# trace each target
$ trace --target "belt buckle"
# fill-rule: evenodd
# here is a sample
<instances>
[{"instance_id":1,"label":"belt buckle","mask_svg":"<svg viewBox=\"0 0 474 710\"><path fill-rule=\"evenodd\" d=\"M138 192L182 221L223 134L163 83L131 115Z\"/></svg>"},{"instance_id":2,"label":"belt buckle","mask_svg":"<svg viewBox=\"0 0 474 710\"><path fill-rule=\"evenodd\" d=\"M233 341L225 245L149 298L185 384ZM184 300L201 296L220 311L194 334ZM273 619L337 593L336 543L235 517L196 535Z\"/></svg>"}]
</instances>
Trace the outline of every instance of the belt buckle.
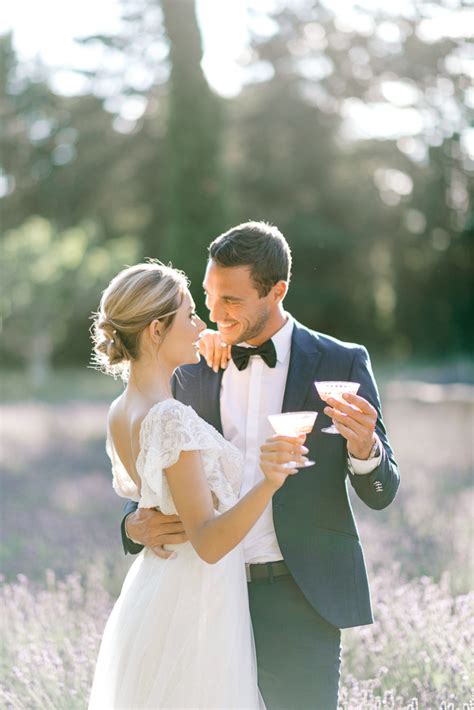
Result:
<instances>
[{"instance_id":1,"label":"belt buckle","mask_svg":"<svg viewBox=\"0 0 474 710\"><path fill-rule=\"evenodd\" d=\"M251 582L252 581L251 578L250 565L249 563L245 563L246 577L247 582Z\"/></svg>"}]
</instances>

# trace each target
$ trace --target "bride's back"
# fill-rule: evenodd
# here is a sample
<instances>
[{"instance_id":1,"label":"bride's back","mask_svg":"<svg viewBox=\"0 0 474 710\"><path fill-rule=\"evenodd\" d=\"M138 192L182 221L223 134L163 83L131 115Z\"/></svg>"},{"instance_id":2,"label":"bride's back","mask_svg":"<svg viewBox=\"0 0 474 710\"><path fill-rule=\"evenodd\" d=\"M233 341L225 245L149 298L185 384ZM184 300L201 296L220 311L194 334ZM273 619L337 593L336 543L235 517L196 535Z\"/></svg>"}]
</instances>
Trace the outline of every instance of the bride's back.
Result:
<instances>
[{"instance_id":1,"label":"bride's back","mask_svg":"<svg viewBox=\"0 0 474 710\"><path fill-rule=\"evenodd\" d=\"M108 429L113 447L120 461L130 477L140 490L141 480L136 468L136 461L140 451L140 430L142 421L150 409L150 403L141 398L129 398L122 394L111 405L108 417Z\"/></svg>"}]
</instances>

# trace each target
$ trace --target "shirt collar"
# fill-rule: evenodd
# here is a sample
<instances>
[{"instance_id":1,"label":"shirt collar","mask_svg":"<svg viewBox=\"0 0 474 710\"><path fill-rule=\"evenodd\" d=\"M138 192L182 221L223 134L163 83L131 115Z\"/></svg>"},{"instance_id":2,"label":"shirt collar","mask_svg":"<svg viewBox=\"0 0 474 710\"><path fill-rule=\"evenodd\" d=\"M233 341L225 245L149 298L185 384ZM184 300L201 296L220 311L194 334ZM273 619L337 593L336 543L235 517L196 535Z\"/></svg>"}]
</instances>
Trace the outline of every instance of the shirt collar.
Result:
<instances>
[{"instance_id":1,"label":"shirt collar","mask_svg":"<svg viewBox=\"0 0 474 710\"><path fill-rule=\"evenodd\" d=\"M291 347L292 336L294 325L294 321L292 317L289 313L285 313L287 319L285 323L271 338L275 347L277 357L277 361L281 363L285 361ZM245 342L243 343L239 343L240 346L247 347L253 347Z\"/></svg>"},{"instance_id":2,"label":"shirt collar","mask_svg":"<svg viewBox=\"0 0 474 710\"><path fill-rule=\"evenodd\" d=\"M286 313L287 318L286 322L278 332L271 337L275 347L278 362L284 362L290 350L294 325L294 321L290 314Z\"/></svg>"}]
</instances>

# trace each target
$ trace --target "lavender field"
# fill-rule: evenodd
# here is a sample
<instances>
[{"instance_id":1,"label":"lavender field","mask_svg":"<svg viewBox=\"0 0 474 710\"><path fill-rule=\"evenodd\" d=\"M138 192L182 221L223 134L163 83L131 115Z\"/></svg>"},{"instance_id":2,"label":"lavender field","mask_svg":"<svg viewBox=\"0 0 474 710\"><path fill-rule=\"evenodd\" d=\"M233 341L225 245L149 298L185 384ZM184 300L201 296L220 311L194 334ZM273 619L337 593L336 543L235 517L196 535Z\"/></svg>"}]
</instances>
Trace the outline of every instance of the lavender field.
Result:
<instances>
[{"instance_id":1,"label":"lavender field","mask_svg":"<svg viewBox=\"0 0 474 710\"><path fill-rule=\"evenodd\" d=\"M1 655L0 704L4 708L70 710L86 706L100 635L128 564L121 551L118 526L123 503L112 491L108 464L103 445L107 400L116 385L112 383L103 390L75 385L74 391L66 386L55 396L8 398L1 410L2 461L1 627L2 649ZM369 566L376 624L343 633L343 673L340 698L341 708L348 710L385 708L454 709L474 708L472 651L474 607L472 543L473 539L472 440L474 417L474 389L465 385L430 385L421 383L391 382L383 388L385 419L401 466L402 482L398 498L388 511L370 511L353 500Z\"/></svg>"}]
</instances>

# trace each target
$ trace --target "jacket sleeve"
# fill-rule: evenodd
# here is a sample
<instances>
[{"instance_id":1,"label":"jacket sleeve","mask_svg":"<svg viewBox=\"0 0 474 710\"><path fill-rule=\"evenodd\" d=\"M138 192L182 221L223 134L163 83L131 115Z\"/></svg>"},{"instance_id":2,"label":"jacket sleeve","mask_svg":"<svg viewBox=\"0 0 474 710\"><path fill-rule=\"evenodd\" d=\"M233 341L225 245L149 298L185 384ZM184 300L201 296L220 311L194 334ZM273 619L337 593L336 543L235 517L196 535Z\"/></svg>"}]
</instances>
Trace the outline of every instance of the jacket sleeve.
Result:
<instances>
[{"instance_id":1,"label":"jacket sleeve","mask_svg":"<svg viewBox=\"0 0 474 710\"><path fill-rule=\"evenodd\" d=\"M129 514L133 513L137 509L138 505L136 501L129 500L126 505L124 510L125 514L122 520L121 524L121 528L122 542L125 554L138 554L143 548L143 546L136 543L127 537L125 529L125 521Z\"/></svg>"},{"instance_id":2,"label":"jacket sleeve","mask_svg":"<svg viewBox=\"0 0 474 710\"><path fill-rule=\"evenodd\" d=\"M350 377L351 381L360 382L359 395L371 403L377 411L376 431L379 437L382 447L382 457L379 465L370 474L360 475L354 474L349 471L349 479L352 486L361 500L369 507L375 509L382 509L388 506L394 499L399 485L400 477L397 463L390 445L383 420L379 395L374 377L368 352L364 347L359 347L355 352Z\"/></svg>"}]
</instances>

